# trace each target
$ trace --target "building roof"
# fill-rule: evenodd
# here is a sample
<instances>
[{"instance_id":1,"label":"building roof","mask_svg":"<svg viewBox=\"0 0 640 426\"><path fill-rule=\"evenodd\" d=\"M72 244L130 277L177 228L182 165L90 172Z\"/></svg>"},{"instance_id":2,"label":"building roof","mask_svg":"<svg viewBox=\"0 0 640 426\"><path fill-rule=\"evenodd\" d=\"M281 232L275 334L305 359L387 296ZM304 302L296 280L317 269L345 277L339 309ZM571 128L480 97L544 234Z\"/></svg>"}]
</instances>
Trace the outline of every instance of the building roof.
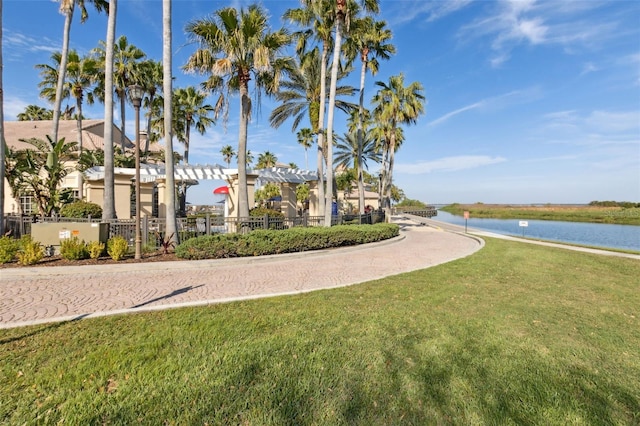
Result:
<instances>
[{"instance_id":1,"label":"building roof","mask_svg":"<svg viewBox=\"0 0 640 426\"><path fill-rule=\"evenodd\" d=\"M9 147L18 150L33 148L31 145L21 141L20 139L29 139L34 138L46 140L46 136L52 132L53 120L42 120L40 121L4 121L4 128L5 139ZM91 150L98 149L104 149L104 120L94 120L86 119L82 121L83 135L83 148ZM59 139L65 138L67 142L78 142L77 120L60 120L59 123L58 135ZM115 146L120 146L121 130L114 124L113 137ZM127 137L125 137L125 149L133 149L134 143ZM151 150L154 151L160 150L158 144L152 144Z\"/></svg>"}]
</instances>

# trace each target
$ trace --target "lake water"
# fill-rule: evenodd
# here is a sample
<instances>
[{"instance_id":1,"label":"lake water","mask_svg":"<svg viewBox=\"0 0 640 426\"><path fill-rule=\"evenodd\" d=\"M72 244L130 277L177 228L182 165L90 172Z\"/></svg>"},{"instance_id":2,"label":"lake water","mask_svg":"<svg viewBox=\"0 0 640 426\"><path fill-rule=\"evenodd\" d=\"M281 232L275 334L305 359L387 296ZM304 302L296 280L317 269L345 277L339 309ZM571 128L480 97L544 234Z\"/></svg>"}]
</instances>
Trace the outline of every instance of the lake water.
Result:
<instances>
[{"instance_id":1,"label":"lake water","mask_svg":"<svg viewBox=\"0 0 640 426\"><path fill-rule=\"evenodd\" d=\"M520 221L526 219L490 219L470 217L467 222L468 228L472 228L489 231L501 234L516 236L523 236L524 230L524 237L608 248L628 249L640 251L640 226L629 225L601 224L557 221L527 220L528 227L519 227ZM465 225L465 218L438 210L437 216L432 219L463 226Z\"/></svg>"}]
</instances>

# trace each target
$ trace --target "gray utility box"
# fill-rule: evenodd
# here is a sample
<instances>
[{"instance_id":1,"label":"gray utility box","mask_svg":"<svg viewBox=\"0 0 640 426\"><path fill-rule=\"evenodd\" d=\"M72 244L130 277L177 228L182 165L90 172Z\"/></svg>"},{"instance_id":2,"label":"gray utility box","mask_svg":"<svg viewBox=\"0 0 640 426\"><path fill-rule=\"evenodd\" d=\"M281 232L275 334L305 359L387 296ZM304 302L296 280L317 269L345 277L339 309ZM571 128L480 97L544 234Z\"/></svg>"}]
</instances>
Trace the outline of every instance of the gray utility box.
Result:
<instances>
[{"instance_id":1,"label":"gray utility box","mask_svg":"<svg viewBox=\"0 0 640 426\"><path fill-rule=\"evenodd\" d=\"M71 222L55 222L53 223L33 223L31 226L31 235L34 241L39 241L44 247L53 246L55 254L59 254L60 250L61 240L70 239L75 237L86 242L96 241L106 243L109 236L109 223Z\"/></svg>"}]
</instances>

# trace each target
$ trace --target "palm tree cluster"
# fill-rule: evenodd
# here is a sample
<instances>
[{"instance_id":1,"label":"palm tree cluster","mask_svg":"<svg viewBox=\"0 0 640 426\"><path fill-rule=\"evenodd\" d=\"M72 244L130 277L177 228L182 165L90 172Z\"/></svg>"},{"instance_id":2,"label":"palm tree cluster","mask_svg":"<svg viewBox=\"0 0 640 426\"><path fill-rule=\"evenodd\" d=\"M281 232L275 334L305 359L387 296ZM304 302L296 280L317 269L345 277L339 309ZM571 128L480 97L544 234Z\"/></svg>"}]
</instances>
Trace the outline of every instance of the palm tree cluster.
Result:
<instances>
[{"instance_id":1,"label":"palm tree cluster","mask_svg":"<svg viewBox=\"0 0 640 426\"><path fill-rule=\"evenodd\" d=\"M297 142L305 149L305 162L308 169L307 150L315 145L319 195L324 223L329 227L335 190L334 165L354 169L360 195L359 210L364 213L364 173L369 161L382 163L383 205L389 214L395 152L403 143L402 126L413 124L424 111L423 87L417 81L405 87L403 74L391 77L388 83L376 81L379 91L373 96L371 112L363 104L366 72L376 75L380 60L388 60L395 52L386 22L375 18L379 11L379 0L301 0L300 7L287 10L283 17L295 30L270 28L268 12L257 3L244 8L224 7L205 17L188 22L185 31L196 48L182 68L186 73L197 73L204 77L199 89L192 87L173 89L171 69L171 0L163 0L163 62L151 60L123 36L115 40L116 0L60 0L65 25L62 51L54 53L50 64L36 65L41 72L41 97L53 103L52 117L54 124L52 142L56 142L62 99L73 99L78 129L82 129L83 103L102 102L105 106L105 148L102 156L105 168L104 218L115 217L113 188L114 144L112 132L114 95L118 102L123 137L119 148L124 153L125 115L128 87L135 84L145 88L143 106L147 112L147 145L143 148L144 159L148 157L149 143L164 138L167 185L173 188L173 136L184 145L183 162L188 164L191 128L202 134L221 117L227 123L231 96L240 96L238 147L226 146L220 151L228 167L237 158L239 195L238 217L249 216L247 170L253 159L247 144L249 122L263 95L274 97L279 104L270 114L270 124L277 128L290 119ZM107 10L109 15L106 40L84 57L68 47L70 26L74 8L81 9L83 22L87 17L85 3L90 3L99 11ZM348 101L357 92L354 87L341 83L352 71L359 58L361 66L358 103ZM336 109L349 116L347 134L338 137L334 131ZM30 105L19 119L41 119L50 113ZM167 232L175 223L175 200L167 200ZM268 151L258 157L258 167L270 167L278 160ZM83 158L83 141L79 130L78 157ZM206 103L209 96L216 98L212 105Z\"/></svg>"}]
</instances>

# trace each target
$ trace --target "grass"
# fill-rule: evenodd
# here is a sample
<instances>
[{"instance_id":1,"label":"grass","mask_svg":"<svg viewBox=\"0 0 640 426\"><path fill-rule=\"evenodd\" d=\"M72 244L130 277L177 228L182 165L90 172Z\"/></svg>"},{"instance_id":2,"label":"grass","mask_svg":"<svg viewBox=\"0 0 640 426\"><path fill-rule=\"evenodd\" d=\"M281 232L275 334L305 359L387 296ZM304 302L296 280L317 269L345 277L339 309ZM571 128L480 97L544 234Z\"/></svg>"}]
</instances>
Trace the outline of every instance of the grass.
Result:
<instances>
[{"instance_id":1,"label":"grass","mask_svg":"<svg viewBox=\"0 0 640 426\"><path fill-rule=\"evenodd\" d=\"M459 204L455 203L440 209L452 214L462 216L465 211L469 211L471 217L480 218L511 219L546 220L613 224L640 225L640 207L616 207L561 205L524 206L497 205L480 203L472 204Z\"/></svg>"},{"instance_id":2,"label":"grass","mask_svg":"<svg viewBox=\"0 0 640 426\"><path fill-rule=\"evenodd\" d=\"M470 257L436 267L346 288L294 296L5 330L0 330L0 422L8 424L177 424L318 425L528 424L577 425L604 424L632 425L640 423L640 293L639 289L640 261L597 255L489 238L484 249Z\"/></svg>"}]
</instances>

